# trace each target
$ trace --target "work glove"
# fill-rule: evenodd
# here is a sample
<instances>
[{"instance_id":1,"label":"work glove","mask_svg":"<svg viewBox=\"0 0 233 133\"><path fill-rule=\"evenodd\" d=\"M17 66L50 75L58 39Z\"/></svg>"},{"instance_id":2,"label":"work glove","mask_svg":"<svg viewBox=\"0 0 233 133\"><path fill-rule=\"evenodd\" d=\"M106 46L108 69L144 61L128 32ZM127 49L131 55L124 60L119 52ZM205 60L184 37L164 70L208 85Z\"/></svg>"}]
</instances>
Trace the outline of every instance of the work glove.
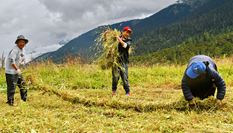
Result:
<instances>
[{"instance_id":1,"label":"work glove","mask_svg":"<svg viewBox=\"0 0 233 133\"><path fill-rule=\"evenodd\" d=\"M22 73L20 69L19 69L15 71L17 72L16 73L19 75L23 74Z\"/></svg>"},{"instance_id":2,"label":"work glove","mask_svg":"<svg viewBox=\"0 0 233 133\"><path fill-rule=\"evenodd\" d=\"M25 62L20 62L19 64L20 66L24 66L25 64Z\"/></svg>"}]
</instances>

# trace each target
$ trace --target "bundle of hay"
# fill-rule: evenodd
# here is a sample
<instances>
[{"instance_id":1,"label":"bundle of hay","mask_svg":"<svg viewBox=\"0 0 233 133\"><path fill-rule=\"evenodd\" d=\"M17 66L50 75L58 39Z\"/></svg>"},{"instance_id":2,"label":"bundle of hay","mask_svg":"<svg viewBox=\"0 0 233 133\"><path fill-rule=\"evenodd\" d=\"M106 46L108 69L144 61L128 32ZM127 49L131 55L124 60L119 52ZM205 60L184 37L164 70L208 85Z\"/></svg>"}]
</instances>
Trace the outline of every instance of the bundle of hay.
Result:
<instances>
[{"instance_id":1,"label":"bundle of hay","mask_svg":"<svg viewBox=\"0 0 233 133\"><path fill-rule=\"evenodd\" d=\"M220 107L220 103L217 102L216 98L215 98L212 96L209 97L203 100L198 99L200 98L195 98L193 99L194 103L194 105L189 105L187 99L186 101L184 97L181 98L177 101L172 104L173 108L181 110L189 109L204 110L215 110L219 108ZM222 104L222 106L224 105L226 104Z\"/></svg>"},{"instance_id":2,"label":"bundle of hay","mask_svg":"<svg viewBox=\"0 0 233 133\"><path fill-rule=\"evenodd\" d=\"M120 67L120 63L119 65L118 60L119 55L118 48L119 41L114 37L117 35L121 36L121 32L120 31L116 29L112 30L109 28L107 29L111 32L107 34L106 33L106 38L104 37L104 33L101 33L100 36L97 37L96 42L96 46L99 51L100 55L101 54L97 61L98 65L100 66L102 70L105 70L113 67L116 66Z\"/></svg>"}]
</instances>

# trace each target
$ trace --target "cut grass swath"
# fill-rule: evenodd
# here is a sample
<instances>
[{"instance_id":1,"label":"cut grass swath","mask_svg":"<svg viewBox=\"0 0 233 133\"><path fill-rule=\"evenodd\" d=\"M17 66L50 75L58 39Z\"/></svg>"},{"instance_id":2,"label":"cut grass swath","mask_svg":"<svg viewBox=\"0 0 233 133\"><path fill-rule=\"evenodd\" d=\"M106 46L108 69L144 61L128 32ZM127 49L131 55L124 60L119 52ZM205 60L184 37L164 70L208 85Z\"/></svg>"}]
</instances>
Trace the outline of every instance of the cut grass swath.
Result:
<instances>
[{"instance_id":1,"label":"cut grass swath","mask_svg":"<svg viewBox=\"0 0 233 133\"><path fill-rule=\"evenodd\" d=\"M106 98L102 98L90 97L88 98L82 95L73 93L68 90L59 89L54 87L51 87L41 80L35 80L31 79L32 75L28 75L27 80L29 86L33 87L33 89L38 90L44 91L44 93L54 94L55 95L61 98L66 101L68 101L74 104L82 104L89 107L91 106L100 107L108 107L118 109L124 109L129 110L127 109L132 109L138 112L150 112L155 111L161 109L170 111L174 109L182 111L189 110L194 110L198 111L207 110L212 111L221 109L219 105L214 97L210 97L206 99L201 101L200 99L196 98L194 98L195 104L194 106L189 106L188 101L187 101L182 97L173 102L164 103L156 102L149 102L145 103L137 100L133 100L129 98L118 99L117 97L110 98L110 97ZM221 108L222 109L228 107L224 104Z\"/></svg>"}]
</instances>

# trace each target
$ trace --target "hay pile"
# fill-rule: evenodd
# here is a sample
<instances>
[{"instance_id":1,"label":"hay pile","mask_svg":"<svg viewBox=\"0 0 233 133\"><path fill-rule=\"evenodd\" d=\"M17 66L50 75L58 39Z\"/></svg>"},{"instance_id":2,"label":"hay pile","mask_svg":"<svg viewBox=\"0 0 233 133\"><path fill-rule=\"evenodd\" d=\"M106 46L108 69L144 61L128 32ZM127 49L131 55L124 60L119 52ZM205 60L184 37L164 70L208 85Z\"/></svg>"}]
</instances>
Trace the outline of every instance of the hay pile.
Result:
<instances>
[{"instance_id":1,"label":"hay pile","mask_svg":"<svg viewBox=\"0 0 233 133\"><path fill-rule=\"evenodd\" d=\"M215 110L219 109L220 105L220 104L221 103L217 102L216 98L212 96L209 97L203 100L198 99L200 98L195 98L193 99L194 103L194 105L189 105L188 101L183 97L181 98L177 101L172 104L173 108L180 110L192 109L199 110ZM225 104L223 104L220 106L225 106Z\"/></svg>"},{"instance_id":2,"label":"hay pile","mask_svg":"<svg viewBox=\"0 0 233 133\"><path fill-rule=\"evenodd\" d=\"M119 65L118 60L119 55L118 48L119 41L114 37L117 35L121 36L121 32L120 31L116 29L113 30L109 28L107 29L111 32L106 34L106 38L104 37L104 33L102 33L97 37L95 41L96 41L96 46L99 51L100 55L101 54L99 58L97 60L97 64L102 68L100 69L105 70L114 67L112 66L116 66L120 67L120 63Z\"/></svg>"}]
</instances>

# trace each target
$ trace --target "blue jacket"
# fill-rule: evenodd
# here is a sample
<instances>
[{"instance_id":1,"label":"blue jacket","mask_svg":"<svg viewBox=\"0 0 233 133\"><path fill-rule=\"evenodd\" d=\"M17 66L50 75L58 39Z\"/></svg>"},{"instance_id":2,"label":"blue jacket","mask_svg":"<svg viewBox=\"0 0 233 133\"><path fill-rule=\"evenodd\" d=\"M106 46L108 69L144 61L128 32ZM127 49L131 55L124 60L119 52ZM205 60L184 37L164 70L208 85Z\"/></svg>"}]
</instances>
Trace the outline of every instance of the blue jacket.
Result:
<instances>
[{"instance_id":1,"label":"blue jacket","mask_svg":"<svg viewBox=\"0 0 233 133\"><path fill-rule=\"evenodd\" d=\"M226 90L226 85L224 81L217 71L217 67L213 60L209 57L205 55L199 55L192 57L187 67L182 80L182 85L181 85L183 92L184 95L186 99L187 100L189 101L193 99L193 96L191 92L191 88L202 88L204 89L210 87L212 84L213 83L216 85L217 89L217 99L223 100L222 99L224 98ZM189 67L196 61L208 61L209 63L209 64L206 68L206 72L204 76L200 79L191 79L191 78L187 76L186 72Z\"/></svg>"}]
</instances>

